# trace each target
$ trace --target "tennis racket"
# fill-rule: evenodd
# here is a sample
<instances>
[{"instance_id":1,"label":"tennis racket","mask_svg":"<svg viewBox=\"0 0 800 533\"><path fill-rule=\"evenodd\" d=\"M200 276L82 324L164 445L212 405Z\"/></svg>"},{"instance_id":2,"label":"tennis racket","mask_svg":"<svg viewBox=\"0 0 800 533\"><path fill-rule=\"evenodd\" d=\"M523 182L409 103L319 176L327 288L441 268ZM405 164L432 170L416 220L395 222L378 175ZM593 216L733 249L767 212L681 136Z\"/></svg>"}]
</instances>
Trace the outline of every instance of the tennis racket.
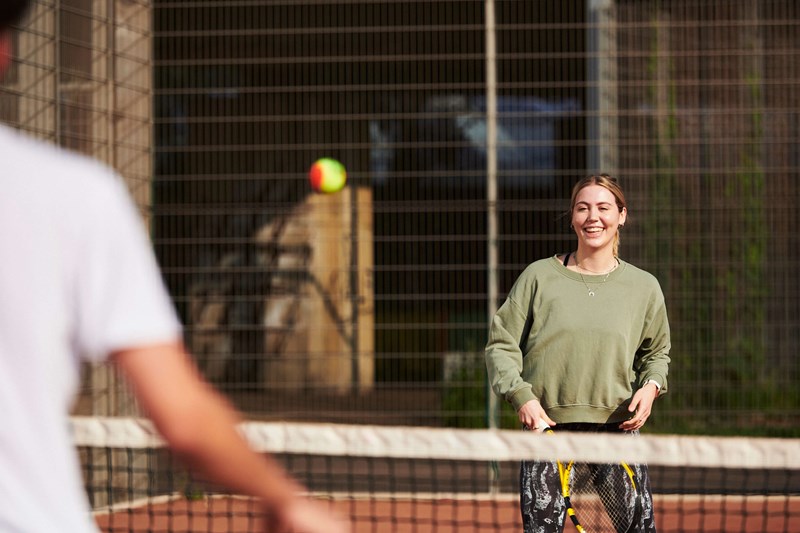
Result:
<instances>
[{"instance_id":1,"label":"tennis racket","mask_svg":"<svg viewBox=\"0 0 800 533\"><path fill-rule=\"evenodd\" d=\"M637 474L637 468L626 463L606 464L585 463L557 460L561 491L565 504L567 513L579 533L633 533L640 530L643 508L643 494ZM543 429L545 433L552 434L553 430L548 427Z\"/></svg>"}]
</instances>

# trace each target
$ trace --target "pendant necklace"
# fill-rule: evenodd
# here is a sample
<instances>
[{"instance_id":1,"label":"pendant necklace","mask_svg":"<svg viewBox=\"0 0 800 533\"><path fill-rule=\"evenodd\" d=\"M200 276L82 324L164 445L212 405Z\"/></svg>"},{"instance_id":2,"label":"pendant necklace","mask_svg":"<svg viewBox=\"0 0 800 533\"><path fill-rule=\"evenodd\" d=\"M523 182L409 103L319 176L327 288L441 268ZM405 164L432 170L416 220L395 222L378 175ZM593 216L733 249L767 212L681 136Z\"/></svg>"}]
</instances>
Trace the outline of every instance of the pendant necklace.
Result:
<instances>
[{"instance_id":1,"label":"pendant necklace","mask_svg":"<svg viewBox=\"0 0 800 533\"><path fill-rule=\"evenodd\" d=\"M581 271L582 270L586 270L592 272L591 270L582 268L578 262L576 256L576 260L575 264L578 269L579 274L583 283L587 289L589 297L594 297L596 293L595 294L595 290L590 287L586 281ZM600 283L600 285L604 284L608 279L610 275L619 265L619 261L615 258L616 263L610 270L606 272L604 277ZM599 274L602 275L602 273Z\"/></svg>"}]
</instances>

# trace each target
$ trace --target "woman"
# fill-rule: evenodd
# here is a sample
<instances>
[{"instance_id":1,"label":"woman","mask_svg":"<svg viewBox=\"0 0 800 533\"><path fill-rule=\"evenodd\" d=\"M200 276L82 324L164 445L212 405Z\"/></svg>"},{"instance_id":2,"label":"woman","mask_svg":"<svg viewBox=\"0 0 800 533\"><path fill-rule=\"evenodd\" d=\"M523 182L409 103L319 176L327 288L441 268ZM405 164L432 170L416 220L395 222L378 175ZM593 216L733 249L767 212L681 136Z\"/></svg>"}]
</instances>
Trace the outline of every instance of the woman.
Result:
<instances>
[{"instance_id":1,"label":"woman","mask_svg":"<svg viewBox=\"0 0 800 533\"><path fill-rule=\"evenodd\" d=\"M559 431L595 431L637 434L649 417L655 397L667 391L670 337L666 308L659 284L652 275L618 259L619 233L628 215L624 194L614 178L604 174L585 177L574 186L571 199L571 226L578 240L575 251L533 262L518 278L492 322L485 354L492 389L513 405L524 427L558 426ZM557 468L553 463L527 462L521 468L521 507L524 531L562 531L565 512L559 493ZM637 467L646 493L642 520L635 531L655 531L646 467ZM538 479L548 479L546 484L533 483Z\"/></svg>"}]
</instances>

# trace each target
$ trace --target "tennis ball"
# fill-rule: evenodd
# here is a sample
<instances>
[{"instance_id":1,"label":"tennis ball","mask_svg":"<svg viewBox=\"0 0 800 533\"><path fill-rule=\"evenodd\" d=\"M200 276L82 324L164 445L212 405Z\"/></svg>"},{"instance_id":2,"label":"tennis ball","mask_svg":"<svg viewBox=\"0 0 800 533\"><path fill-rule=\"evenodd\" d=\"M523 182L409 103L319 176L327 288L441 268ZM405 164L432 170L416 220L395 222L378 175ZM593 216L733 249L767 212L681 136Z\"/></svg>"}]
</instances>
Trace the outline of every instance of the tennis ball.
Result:
<instances>
[{"instance_id":1,"label":"tennis ball","mask_svg":"<svg viewBox=\"0 0 800 533\"><path fill-rule=\"evenodd\" d=\"M337 160L330 158L321 158L312 165L309 171L309 178L311 186L316 192L325 193L334 193L340 191L344 186L346 182L346 171L344 166Z\"/></svg>"}]
</instances>

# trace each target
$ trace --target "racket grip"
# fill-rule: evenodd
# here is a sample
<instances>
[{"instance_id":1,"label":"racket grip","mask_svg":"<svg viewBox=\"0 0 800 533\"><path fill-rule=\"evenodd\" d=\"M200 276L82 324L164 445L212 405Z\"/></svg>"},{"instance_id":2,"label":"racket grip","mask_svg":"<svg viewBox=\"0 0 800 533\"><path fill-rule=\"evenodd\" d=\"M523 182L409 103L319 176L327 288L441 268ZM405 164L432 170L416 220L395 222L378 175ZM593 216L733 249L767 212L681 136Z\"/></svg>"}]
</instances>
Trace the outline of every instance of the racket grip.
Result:
<instances>
[{"instance_id":1,"label":"racket grip","mask_svg":"<svg viewBox=\"0 0 800 533\"><path fill-rule=\"evenodd\" d=\"M544 420L540 418L536 429L539 431L543 432L549 429L550 429L550 427Z\"/></svg>"}]
</instances>

